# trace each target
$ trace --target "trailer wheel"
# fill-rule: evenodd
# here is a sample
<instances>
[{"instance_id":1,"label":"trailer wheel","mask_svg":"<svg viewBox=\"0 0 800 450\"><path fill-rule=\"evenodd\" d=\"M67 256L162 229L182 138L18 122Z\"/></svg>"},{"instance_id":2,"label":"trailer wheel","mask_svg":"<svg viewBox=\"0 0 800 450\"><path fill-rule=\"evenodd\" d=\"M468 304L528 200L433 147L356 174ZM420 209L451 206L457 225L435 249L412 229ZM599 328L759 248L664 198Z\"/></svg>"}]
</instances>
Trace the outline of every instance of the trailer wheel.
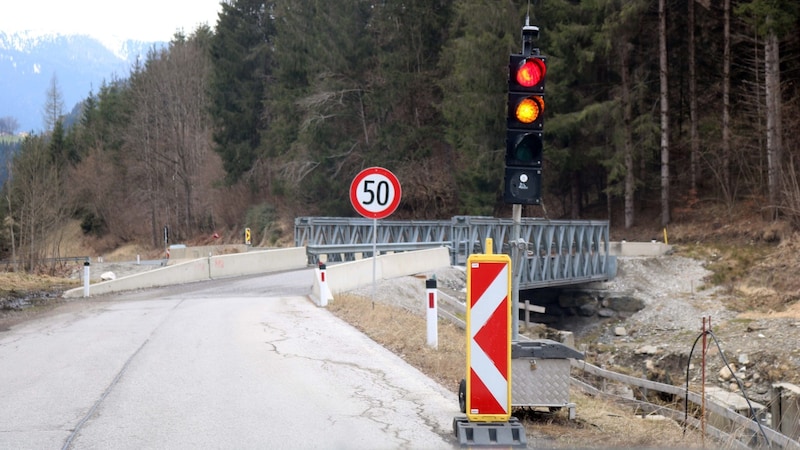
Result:
<instances>
[{"instance_id":1,"label":"trailer wheel","mask_svg":"<svg viewBox=\"0 0 800 450\"><path fill-rule=\"evenodd\" d=\"M462 379L459 384L458 395L459 405L461 413L466 413L466 380Z\"/></svg>"}]
</instances>

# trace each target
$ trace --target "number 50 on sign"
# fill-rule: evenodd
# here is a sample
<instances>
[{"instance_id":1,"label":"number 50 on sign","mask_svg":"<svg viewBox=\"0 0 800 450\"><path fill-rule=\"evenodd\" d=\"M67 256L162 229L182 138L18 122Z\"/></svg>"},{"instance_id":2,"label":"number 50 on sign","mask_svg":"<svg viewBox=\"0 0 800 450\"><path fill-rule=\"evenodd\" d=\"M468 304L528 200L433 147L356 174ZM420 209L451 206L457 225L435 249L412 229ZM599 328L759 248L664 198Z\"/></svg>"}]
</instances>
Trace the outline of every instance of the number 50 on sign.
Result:
<instances>
[{"instance_id":1,"label":"number 50 on sign","mask_svg":"<svg viewBox=\"0 0 800 450\"><path fill-rule=\"evenodd\" d=\"M351 183L350 192L351 203L358 213L367 218L376 219L382 219L392 214L398 207L401 197L401 188L397 177L389 170L379 167L370 167L360 172Z\"/></svg>"}]
</instances>

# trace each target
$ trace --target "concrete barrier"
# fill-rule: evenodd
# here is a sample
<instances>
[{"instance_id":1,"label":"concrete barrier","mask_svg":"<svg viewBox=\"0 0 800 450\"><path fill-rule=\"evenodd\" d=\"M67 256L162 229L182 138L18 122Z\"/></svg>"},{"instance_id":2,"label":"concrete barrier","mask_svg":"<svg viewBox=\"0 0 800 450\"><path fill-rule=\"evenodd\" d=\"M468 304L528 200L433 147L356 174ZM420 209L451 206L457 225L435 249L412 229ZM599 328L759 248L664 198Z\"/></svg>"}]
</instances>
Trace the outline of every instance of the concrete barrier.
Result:
<instances>
[{"instance_id":1,"label":"concrete barrier","mask_svg":"<svg viewBox=\"0 0 800 450\"><path fill-rule=\"evenodd\" d=\"M363 286L369 285L373 279L373 262L372 258L366 258L364 259L338 264L327 265L327 270L328 286L331 293L334 296L340 293ZM381 256L379 256L375 265L375 279L383 279L382 270Z\"/></svg>"},{"instance_id":2,"label":"concrete barrier","mask_svg":"<svg viewBox=\"0 0 800 450\"><path fill-rule=\"evenodd\" d=\"M732 411L742 416L762 422L766 416L767 410L766 406L760 403L749 400L735 392L715 386L705 386L705 393L708 399L724 407L723 412ZM727 414L719 414L710 409L707 414L708 420L708 424L727 433L736 433L739 440L748 443L748 446L757 447L759 437L757 433L751 430L742 430L737 422L733 421Z\"/></svg>"},{"instance_id":3,"label":"concrete barrier","mask_svg":"<svg viewBox=\"0 0 800 450\"><path fill-rule=\"evenodd\" d=\"M621 241L617 242L609 242L609 254L615 256L634 256L651 257L663 255L670 251L672 248L671 246L662 242L634 242Z\"/></svg>"},{"instance_id":4,"label":"concrete barrier","mask_svg":"<svg viewBox=\"0 0 800 450\"><path fill-rule=\"evenodd\" d=\"M307 267L307 257L304 247L288 248L259 251L252 251L247 253L212 256L209 261L210 275L212 279L236 276L249 275L299 269Z\"/></svg>"},{"instance_id":5,"label":"concrete barrier","mask_svg":"<svg viewBox=\"0 0 800 450\"><path fill-rule=\"evenodd\" d=\"M301 247L289 248L207 257L176 264L169 266L104 282L89 285L89 295L100 295L116 292L174 285L221 278L300 269L307 266L305 248ZM64 292L63 297L72 298L83 296L83 288L76 288Z\"/></svg>"},{"instance_id":6,"label":"concrete barrier","mask_svg":"<svg viewBox=\"0 0 800 450\"><path fill-rule=\"evenodd\" d=\"M386 279L437 270L451 265L449 251L445 246L432 249L383 255L379 255L375 263L375 279ZM371 284L373 280L373 265L372 258L327 266L327 282L330 295L328 299L332 300L336 294ZM317 276L312 292L316 300L319 301L319 276Z\"/></svg>"},{"instance_id":7,"label":"concrete barrier","mask_svg":"<svg viewBox=\"0 0 800 450\"><path fill-rule=\"evenodd\" d=\"M800 386L789 383L776 383L772 385L772 399L771 403L772 421L771 425L773 429L780 432L794 440L800 439Z\"/></svg>"},{"instance_id":8,"label":"concrete barrier","mask_svg":"<svg viewBox=\"0 0 800 450\"><path fill-rule=\"evenodd\" d=\"M206 246L180 247L170 247L170 260L191 260L205 258L209 256L228 254L243 253L248 252L248 246L244 244L228 244L224 245L210 245Z\"/></svg>"}]
</instances>

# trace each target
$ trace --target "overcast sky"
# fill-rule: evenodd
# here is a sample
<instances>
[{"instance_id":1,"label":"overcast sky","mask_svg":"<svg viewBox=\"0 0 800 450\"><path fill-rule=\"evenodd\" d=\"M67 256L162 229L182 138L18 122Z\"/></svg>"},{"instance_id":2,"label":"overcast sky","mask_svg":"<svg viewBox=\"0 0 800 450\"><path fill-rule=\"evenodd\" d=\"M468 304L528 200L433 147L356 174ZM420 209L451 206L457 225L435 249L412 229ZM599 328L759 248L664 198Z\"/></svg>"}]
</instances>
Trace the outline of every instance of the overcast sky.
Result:
<instances>
[{"instance_id":1,"label":"overcast sky","mask_svg":"<svg viewBox=\"0 0 800 450\"><path fill-rule=\"evenodd\" d=\"M13 33L21 31L33 31L39 33L86 34L101 39L135 39L149 42L156 41L169 41L177 30L182 29L187 34L191 34L198 25L205 23L214 29L217 19L217 14L221 9L220 0L6 0L0 10L0 32Z\"/></svg>"}]
</instances>

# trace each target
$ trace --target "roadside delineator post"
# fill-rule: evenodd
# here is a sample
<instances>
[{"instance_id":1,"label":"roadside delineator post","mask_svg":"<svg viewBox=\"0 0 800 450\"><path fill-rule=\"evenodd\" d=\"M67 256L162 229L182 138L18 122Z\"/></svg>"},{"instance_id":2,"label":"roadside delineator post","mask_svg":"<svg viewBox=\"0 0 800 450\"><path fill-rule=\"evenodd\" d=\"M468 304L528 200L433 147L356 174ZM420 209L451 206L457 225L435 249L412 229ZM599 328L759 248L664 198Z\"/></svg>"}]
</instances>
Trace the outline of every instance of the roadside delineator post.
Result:
<instances>
[{"instance_id":1,"label":"roadside delineator post","mask_svg":"<svg viewBox=\"0 0 800 450\"><path fill-rule=\"evenodd\" d=\"M438 313L437 290L437 282L435 276L426 280L427 308L426 319L427 317L427 345L435 349L438 348Z\"/></svg>"},{"instance_id":2,"label":"roadside delineator post","mask_svg":"<svg viewBox=\"0 0 800 450\"><path fill-rule=\"evenodd\" d=\"M320 261L319 265L320 281L320 307L326 307L328 303L328 297L329 293L327 285L326 274L326 265Z\"/></svg>"},{"instance_id":3,"label":"roadside delineator post","mask_svg":"<svg viewBox=\"0 0 800 450\"><path fill-rule=\"evenodd\" d=\"M83 297L89 297L90 289L90 261L84 262L83 279Z\"/></svg>"}]
</instances>

